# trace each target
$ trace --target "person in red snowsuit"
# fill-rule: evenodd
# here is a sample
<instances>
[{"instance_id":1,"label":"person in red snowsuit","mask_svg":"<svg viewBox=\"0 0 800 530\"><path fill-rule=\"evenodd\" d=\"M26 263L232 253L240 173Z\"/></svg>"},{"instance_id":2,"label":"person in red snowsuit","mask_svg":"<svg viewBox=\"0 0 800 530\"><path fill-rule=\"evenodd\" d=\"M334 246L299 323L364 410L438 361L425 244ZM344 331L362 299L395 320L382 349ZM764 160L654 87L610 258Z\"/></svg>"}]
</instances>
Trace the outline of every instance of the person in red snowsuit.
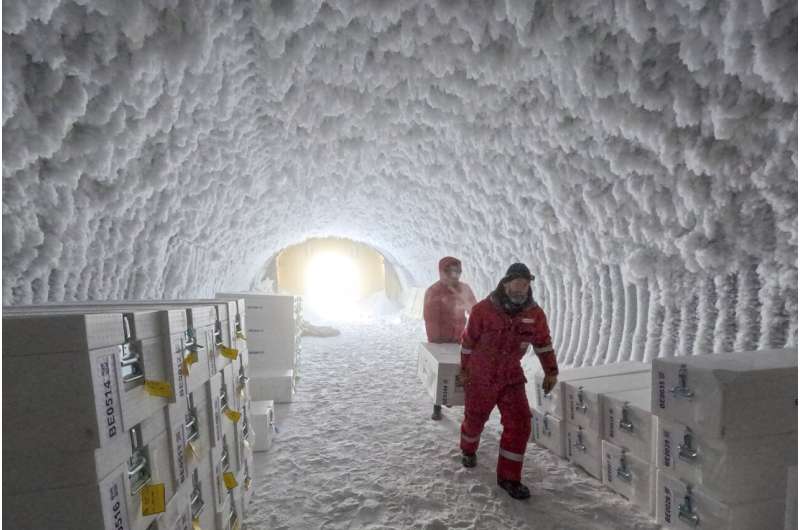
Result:
<instances>
[{"instance_id":1,"label":"person in red snowsuit","mask_svg":"<svg viewBox=\"0 0 800 530\"><path fill-rule=\"evenodd\" d=\"M467 321L466 315L477 302L472 290L466 283L459 281L461 270L461 263L458 259L449 256L442 258L439 262L439 270L440 280L429 287L426 291L424 299L424 308L423 312L428 342L437 343L459 343ZM441 406L434 404L432 419L437 420L441 419Z\"/></svg>"},{"instance_id":2,"label":"person in red snowsuit","mask_svg":"<svg viewBox=\"0 0 800 530\"><path fill-rule=\"evenodd\" d=\"M461 429L460 447L462 451L462 462L465 467L474 467L481 432L495 405L499 408L503 427L497 466L497 483L515 499L524 499L530 496L530 490L520 482L524 455L531 430L531 413L525 391L526 380L520 362L530 345L539 359L545 374L543 386L545 393L549 393L557 381L558 367L545 314L541 308L533 299L530 285L534 277L523 263L514 263L494 291L474 307L462 337L461 361L462 379L465 383L465 414Z\"/></svg>"}]
</instances>

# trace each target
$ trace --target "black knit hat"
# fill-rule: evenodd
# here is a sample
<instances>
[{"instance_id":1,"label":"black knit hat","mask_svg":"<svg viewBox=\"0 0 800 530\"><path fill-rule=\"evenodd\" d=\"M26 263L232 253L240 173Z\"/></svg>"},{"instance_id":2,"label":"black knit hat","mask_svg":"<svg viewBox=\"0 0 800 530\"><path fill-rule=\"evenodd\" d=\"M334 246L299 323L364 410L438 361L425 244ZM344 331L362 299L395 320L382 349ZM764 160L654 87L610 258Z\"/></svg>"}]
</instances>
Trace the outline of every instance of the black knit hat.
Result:
<instances>
[{"instance_id":1,"label":"black knit hat","mask_svg":"<svg viewBox=\"0 0 800 530\"><path fill-rule=\"evenodd\" d=\"M531 273L529 269L525 264L521 263L513 263L508 269L503 279L502 278L502 283L506 283L514 280L520 278L528 280L533 281L535 277Z\"/></svg>"}]
</instances>

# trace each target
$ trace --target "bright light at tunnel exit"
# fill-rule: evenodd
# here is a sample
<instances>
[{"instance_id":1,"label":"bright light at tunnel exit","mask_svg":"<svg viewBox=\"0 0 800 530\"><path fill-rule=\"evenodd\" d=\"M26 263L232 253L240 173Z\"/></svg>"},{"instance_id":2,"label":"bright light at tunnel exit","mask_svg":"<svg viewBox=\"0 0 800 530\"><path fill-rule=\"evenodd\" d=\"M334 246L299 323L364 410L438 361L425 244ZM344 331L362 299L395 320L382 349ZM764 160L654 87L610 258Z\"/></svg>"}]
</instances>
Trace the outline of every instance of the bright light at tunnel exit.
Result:
<instances>
[{"instance_id":1,"label":"bright light at tunnel exit","mask_svg":"<svg viewBox=\"0 0 800 530\"><path fill-rule=\"evenodd\" d=\"M324 319L336 320L351 319L357 317L357 303L362 295L362 288L357 268L352 259L346 256L331 252L315 254L307 266L305 273L305 286L304 305Z\"/></svg>"}]
</instances>

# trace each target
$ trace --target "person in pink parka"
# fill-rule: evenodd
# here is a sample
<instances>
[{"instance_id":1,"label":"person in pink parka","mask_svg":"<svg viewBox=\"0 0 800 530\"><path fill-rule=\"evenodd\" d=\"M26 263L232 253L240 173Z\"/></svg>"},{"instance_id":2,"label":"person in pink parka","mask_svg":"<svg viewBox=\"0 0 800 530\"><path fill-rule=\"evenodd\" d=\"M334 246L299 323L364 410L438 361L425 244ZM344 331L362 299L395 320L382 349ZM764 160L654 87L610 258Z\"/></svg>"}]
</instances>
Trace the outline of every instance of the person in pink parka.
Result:
<instances>
[{"instance_id":1,"label":"person in pink parka","mask_svg":"<svg viewBox=\"0 0 800 530\"><path fill-rule=\"evenodd\" d=\"M424 309L423 314L428 342L435 343L459 343L467 321L467 316L477 301L469 285L460 281L461 270L461 261L448 255L439 261L439 271L440 279L426 290L424 301ZM432 419L437 420L441 419L441 406L435 404Z\"/></svg>"}]
</instances>

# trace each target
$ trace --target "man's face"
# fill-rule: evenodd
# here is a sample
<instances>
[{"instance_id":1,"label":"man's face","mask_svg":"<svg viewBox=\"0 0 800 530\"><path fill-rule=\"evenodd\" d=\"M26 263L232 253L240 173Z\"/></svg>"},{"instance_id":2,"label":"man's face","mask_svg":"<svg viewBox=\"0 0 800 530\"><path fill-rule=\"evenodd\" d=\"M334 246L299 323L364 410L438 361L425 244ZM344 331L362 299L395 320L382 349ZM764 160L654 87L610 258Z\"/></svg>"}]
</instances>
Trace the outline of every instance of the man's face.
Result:
<instances>
[{"instance_id":1,"label":"man's face","mask_svg":"<svg viewBox=\"0 0 800 530\"><path fill-rule=\"evenodd\" d=\"M448 284L453 285L457 284L459 280L461 273L461 268L456 265L450 265L445 268L444 273L445 278Z\"/></svg>"},{"instance_id":2,"label":"man's face","mask_svg":"<svg viewBox=\"0 0 800 530\"><path fill-rule=\"evenodd\" d=\"M505 292L511 301L516 304L523 304L527 298L530 281L522 278L517 278L504 284Z\"/></svg>"}]
</instances>

